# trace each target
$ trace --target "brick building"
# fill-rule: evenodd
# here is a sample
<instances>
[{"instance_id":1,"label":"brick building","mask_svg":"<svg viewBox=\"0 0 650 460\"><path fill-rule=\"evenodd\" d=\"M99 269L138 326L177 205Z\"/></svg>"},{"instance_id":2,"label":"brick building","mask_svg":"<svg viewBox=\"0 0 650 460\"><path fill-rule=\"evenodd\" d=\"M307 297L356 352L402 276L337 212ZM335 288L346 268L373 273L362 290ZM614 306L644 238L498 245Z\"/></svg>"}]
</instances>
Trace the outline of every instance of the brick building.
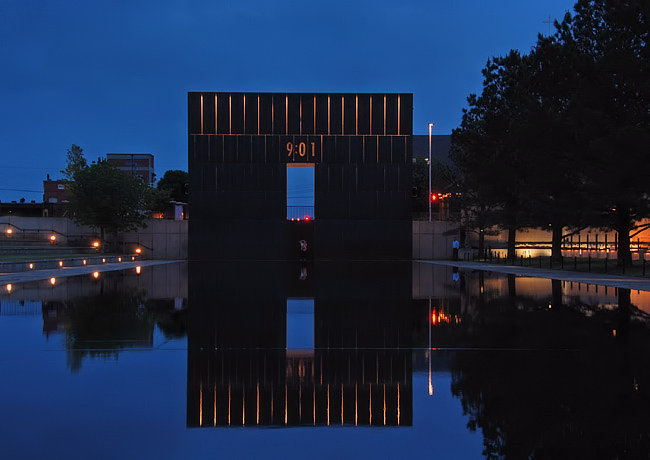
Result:
<instances>
[{"instance_id":1,"label":"brick building","mask_svg":"<svg viewBox=\"0 0 650 460\"><path fill-rule=\"evenodd\" d=\"M154 164L154 156L150 154L110 153L109 152L106 156L108 163L115 167L136 177L140 178L149 184L153 184L155 181Z\"/></svg>"},{"instance_id":2,"label":"brick building","mask_svg":"<svg viewBox=\"0 0 650 460\"><path fill-rule=\"evenodd\" d=\"M43 181L43 203L64 203L69 202L69 192L66 188L66 180L51 180L49 174L47 174L46 180Z\"/></svg>"}]
</instances>

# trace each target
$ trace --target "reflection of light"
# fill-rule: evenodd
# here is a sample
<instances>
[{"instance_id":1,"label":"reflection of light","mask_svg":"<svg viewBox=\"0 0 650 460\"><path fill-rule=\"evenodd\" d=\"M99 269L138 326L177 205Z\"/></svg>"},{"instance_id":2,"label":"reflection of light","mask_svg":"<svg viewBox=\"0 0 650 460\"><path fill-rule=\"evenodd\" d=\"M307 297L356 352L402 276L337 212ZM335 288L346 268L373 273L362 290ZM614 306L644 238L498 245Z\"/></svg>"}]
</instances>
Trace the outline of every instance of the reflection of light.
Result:
<instances>
[{"instance_id":1,"label":"reflection of light","mask_svg":"<svg viewBox=\"0 0 650 460\"><path fill-rule=\"evenodd\" d=\"M95 271L92 276L96 279L99 277L99 272Z\"/></svg>"},{"instance_id":2,"label":"reflection of light","mask_svg":"<svg viewBox=\"0 0 650 460\"><path fill-rule=\"evenodd\" d=\"M133 257L132 255L132 261L136 260L135 259L134 255Z\"/></svg>"},{"instance_id":3,"label":"reflection of light","mask_svg":"<svg viewBox=\"0 0 650 460\"><path fill-rule=\"evenodd\" d=\"M614 329L612 330L612 334L615 338L616 337L617 331L618 330Z\"/></svg>"},{"instance_id":4,"label":"reflection of light","mask_svg":"<svg viewBox=\"0 0 650 460\"><path fill-rule=\"evenodd\" d=\"M49 238L51 242L55 242L56 240L56 235L51 235Z\"/></svg>"},{"instance_id":5,"label":"reflection of light","mask_svg":"<svg viewBox=\"0 0 650 460\"><path fill-rule=\"evenodd\" d=\"M372 425L372 383L370 383L369 386L369 425ZM328 406L328 420L329 418L329 404Z\"/></svg>"},{"instance_id":6,"label":"reflection of light","mask_svg":"<svg viewBox=\"0 0 650 460\"><path fill-rule=\"evenodd\" d=\"M135 269L136 273L139 274L141 273L141 268L140 266L136 266Z\"/></svg>"},{"instance_id":7,"label":"reflection of light","mask_svg":"<svg viewBox=\"0 0 650 460\"><path fill-rule=\"evenodd\" d=\"M122 258L120 257L118 257L118 262L121 262L122 260Z\"/></svg>"},{"instance_id":8,"label":"reflection of light","mask_svg":"<svg viewBox=\"0 0 650 460\"><path fill-rule=\"evenodd\" d=\"M49 281L51 285L55 285L56 283L56 279L55 277L51 277Z\"/></svg>"},{"instance_id":9,"label":"reflection of light","mask_svg":"<svg viewBox=\"0 0 650 460\"><path fill-rule=\"evenodd\" d=\"M105 263L106 261L106 260L104 257L102 260L102 263Z\"/></svg>"},{"instance_id":10,"label":"reflection of light","mask_svg":"<svg viewBox=\"0 0 650 460\"><path fill-rule=\"evenodd\" d=\"M29 265L29 269L33 269L33 263L30 263Z\"/></svg>"},{"instance_id":11,"label":"reflection of light","mask_svg":"<svg viewBox=\"0 0 650 460\"><path fill-rule=\"evenodd\" d=\"M7 284L6 287L8 293L9 291L9 294L12 290L12 284Z\"/></svg>"},{"instance_id":12,"label":"reflection of light","mask_svg":"<svg viewBox=\"0 0 650 460\"><path fill-rule=\"evenodd\" d=\"M135 251L138 255L139 254L142 252L141 248L136 248Z\"/></svg>"},{"instance_id":13,"label":"reflection of light","mask_svg":"<svg viewBox=\"0 0 650 460\"><path fill-rule=\"evenodd\" d=\"M329 427L330 423L330 399L329 388L329 384L327 384L327 424ZM286 402L286 397L285 400Z\"/></svg>"},{"instance_id":14,"label":"reflection of light","mask_svg":"<svg viewBox=\"0 0 650 460\"><path fill-rule=\"evenodd\" d=\"M399 381L397 384L397 419L398 427L400 424L400 390Z\"/></svg>"},{"instance_id":15,"label":"reflection of light","mask_svg":"<svg viewBox=\"0 0 650 460\"><path fill-rule=\"evenodd\" d=\"M433 387L431 380L429 382L428 392L430 396L432 396L434 392Z\"/></svg>"},{"instance_id":16,"label":"reflection of light","mask_svg":"<svg viewBox=\"0 0 650 460\"><path fill-rule=\"evenodd\" d=\"M434 309L431 316L431 321L434 326L437 322L436 310Z\"/></svg>"}]
</instances>

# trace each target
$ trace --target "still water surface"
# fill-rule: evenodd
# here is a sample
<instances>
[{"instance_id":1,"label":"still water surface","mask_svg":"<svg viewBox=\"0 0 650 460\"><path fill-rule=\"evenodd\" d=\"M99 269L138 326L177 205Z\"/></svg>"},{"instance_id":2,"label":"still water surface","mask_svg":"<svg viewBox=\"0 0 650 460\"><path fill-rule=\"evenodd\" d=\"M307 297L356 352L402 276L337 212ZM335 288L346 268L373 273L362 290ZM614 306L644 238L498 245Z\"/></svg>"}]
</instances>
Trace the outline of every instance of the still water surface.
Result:
<instances>
[{"instance_id":1,"label":"still water surface","mask_svg":"<svg viewBox=\"0 0 650 460\"><path fill-rule=\"evenodd\" d=\"M173 264L101 274L98 279L88 276L13 285L10 293L0 285L0 458L185 458L200 457L251 458L414 458L482 458L646 458L649 446L650 334L648 330L649 293L479 272L455 273L450 268L414 263L321 263L305 265L268 263L230 264Z\"/></svg>"}]
</instances>

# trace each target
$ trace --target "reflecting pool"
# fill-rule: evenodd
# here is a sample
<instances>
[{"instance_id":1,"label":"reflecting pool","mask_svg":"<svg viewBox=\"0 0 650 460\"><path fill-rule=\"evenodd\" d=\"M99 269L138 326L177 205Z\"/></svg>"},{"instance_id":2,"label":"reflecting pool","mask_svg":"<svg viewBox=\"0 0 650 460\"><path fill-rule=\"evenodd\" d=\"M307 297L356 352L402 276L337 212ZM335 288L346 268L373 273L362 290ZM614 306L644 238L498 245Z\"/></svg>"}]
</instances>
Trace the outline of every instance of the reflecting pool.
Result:
<instances>
[{"instance_id":1,"label":"reflecting pool","mask_svg":"<svg viewBox=\"0 0 650 460\"><path fill-rule=\"evenodd\" d=\"M650 292L480 272L463 272L429 264L395 262L351 263L318 262L288 263L230 263L177 263L58 279L54 285L49 280L0 286L0 454L1 458L64 457L82 458L151 457L303 458L307 457L452 458L639 458L649 451L650 311Z\"/></svg>"}]
</instances>

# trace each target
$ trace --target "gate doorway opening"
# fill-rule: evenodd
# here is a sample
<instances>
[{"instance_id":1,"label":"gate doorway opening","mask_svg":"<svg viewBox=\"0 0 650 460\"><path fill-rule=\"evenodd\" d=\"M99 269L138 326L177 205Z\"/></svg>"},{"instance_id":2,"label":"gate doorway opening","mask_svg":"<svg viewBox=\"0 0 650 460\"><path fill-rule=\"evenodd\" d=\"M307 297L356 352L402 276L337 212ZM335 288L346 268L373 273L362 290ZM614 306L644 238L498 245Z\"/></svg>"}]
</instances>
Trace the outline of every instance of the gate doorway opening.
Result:
<instances>
[{"instance_id":1,"label":"gate doorway opening","mask_svg":"<svg viewBox=\"0 0 650 460\"><path fill-rule=\"evenodd\" d=\"M287 220L294 221L309 221L314 220L315 216L314 207L314 163L287 163L287 195L286 199L287 205Z\"/></svg>"}]
</instances>

